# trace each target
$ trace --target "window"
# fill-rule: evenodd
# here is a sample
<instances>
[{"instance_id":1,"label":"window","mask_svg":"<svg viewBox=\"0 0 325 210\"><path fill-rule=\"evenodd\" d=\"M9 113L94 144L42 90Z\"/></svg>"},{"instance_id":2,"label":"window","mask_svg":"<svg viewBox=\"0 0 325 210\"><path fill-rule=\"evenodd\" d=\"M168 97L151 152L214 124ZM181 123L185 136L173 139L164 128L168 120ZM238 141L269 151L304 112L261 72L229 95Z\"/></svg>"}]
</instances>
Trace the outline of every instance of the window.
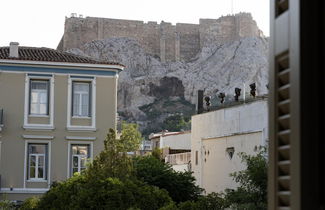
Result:
<instances>
[{"instance_id":1,"label":"window","mask_svg":"<svg viewBox=\"0 0 325 210\"><path fill-rule=\"evenodd\" d=\"M28 180L38 179L39 180L45 180L47 179L47 175L46 171L47 167L48 151L48 145L46 144L37 144L32 143L28 144L27 164L28 174Z\"/></svg>"},{"instance_id":2,"label":"window","mask_svg":"<svg viewBox=\"0 0 325 210\"><path fill-rule=\"evenodd\" d=\"M226 153L227 153L230 160L232 159L235 151L234 147L230 147L226 148Z\"/></svg>"},{"instance_id":3,"label":"window","mask_svg":"<svg viewBox=\"0 0 325 210\"><path fill-rule=\"evenodd\" d=\"M29 113L33 115L48 115L49 105L49 81L47 80L30 80L30 100Z\"/></svg>"},{"instance_id":4,"label":"window","mask_svg":"<svg viewBox=\"0 0 325 210\"><path fill-rule=\"evenodd\" d=\"M90 116L91 114L91 93L90 95L91 83L89 82L73 82L73 94L72 99L73 103L72 110L73 116L86 117Z\"/></svg>"},{"instance_id":5,"label":"window","mask_svg":"<svg viewBox=\"0 0 325 210\"><path fill-rule=\"evenodd\" d=\"M72 153L71 162L71 175L72 175L76 172L80 172L86 168L86 164L88 160L90 157L90 145L71 145L71 155Z\"/></svg>"}]
</instances>

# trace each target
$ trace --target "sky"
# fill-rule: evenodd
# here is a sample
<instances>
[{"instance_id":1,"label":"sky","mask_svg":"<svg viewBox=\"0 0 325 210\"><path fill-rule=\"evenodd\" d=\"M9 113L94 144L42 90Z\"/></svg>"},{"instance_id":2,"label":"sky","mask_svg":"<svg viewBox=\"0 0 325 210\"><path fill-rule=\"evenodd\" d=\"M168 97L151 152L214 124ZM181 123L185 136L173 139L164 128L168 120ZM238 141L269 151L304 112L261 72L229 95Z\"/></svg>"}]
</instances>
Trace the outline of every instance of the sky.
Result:
<instances>
[{"instance_id":1,"label":"sky","mask_svg":"<svg viewBox=\"0 0 325 210\"><path fill-rule=\"evenodd\" d=\"M269 0L171 0L74 0L2 0L0 3L1 12L0 13L0 46L8 46L11 41L19 42L20 46L27 46L56 48L63 34L64 28L65 17L70 17L72 12L85 16L111 18L118 19L141 20L145 22L152 21L161 22L162 20L166 22L177 23L194 23L198 24L200 18L209 18L216 19L223 15L225 15L242 12L250 12L260 28L265 35L269 36Z\"/></svg>"}]
</instances>

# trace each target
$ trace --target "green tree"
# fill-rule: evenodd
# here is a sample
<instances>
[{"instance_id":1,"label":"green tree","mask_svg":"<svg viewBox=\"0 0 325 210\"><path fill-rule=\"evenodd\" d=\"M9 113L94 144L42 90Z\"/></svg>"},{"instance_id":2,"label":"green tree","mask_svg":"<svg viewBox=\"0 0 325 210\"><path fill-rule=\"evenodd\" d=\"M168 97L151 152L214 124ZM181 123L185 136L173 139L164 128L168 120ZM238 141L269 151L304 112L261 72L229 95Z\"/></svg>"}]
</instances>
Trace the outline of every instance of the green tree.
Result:
<instances>
[{"instance_id":1,"label":"green tree","mask_svg":"<svg viewBox=\"0 0 325 210\"><path fill-rule=\"evenodd\" d=\"M68 180L53 187L42 197L36 209L120 209L122 210L131 208L138 209L158 209L172 202L167 192L156 187L147 185L140 181L127 179L123 181L117 178L109 177L105 179L89 180L83 175L76 175Z\"/></svg>"},{"instance_id":2,"label":"green tree","mask_svg":"<svg viewBox=\"0 0 325 210\"><path fill-rule=\"evenodd\" d=\"M115 130L110 129L104 142L104 149L89 166L86 170L79 174L76 174L68 180L54 184L49 191L43 195L35 207L29 209L122 209L158 209L164 206L169 205L172 201L167 191L154 186L151 186L135 178L133 174L132 160L126 155L130 148L136 148L127 144L137 144L138 140L141 136L138 132L136 126L130 126L126 125L122 131L121 137L117 139Z\"/></svg>"},{"instance_id":3,"label":"green tree","mask_svg":"<svg viewBox=\"0 0 325 210\"><path fill-rule=\"evenodd\" d=\"M183 115L179 114L175 114L177 115L170 116L166 118L163 122L163 126L162 124L163 129L165 129L171 131L179 131L183 129L186 130L190 129L191 123L189 119L187 119L187 122L184 118Z\"/></svg>"},{"instance_id":4,"label":"green tree","mask_svg":"<svg viewBox=\"0 0 325 210\"><path fill-rule=\"evenodd\" d=\"M225 202L221 194L215 193L211 193L205 196L200 196L196 202L192 201L187 201L179 204L178 207L179 210L220 210L225 208Z\"/></svg>"},{"instance_id":5,"label":"green tree","mask_svg":"<svg viewBox=\"0 0 325 210\"><path fill-rule=\"evenodd\" d=\"M141 143L142 139L141 133L139 131L139 127L137 124L133 123L127 123L123 122L122 124L122 128L120 140L121 149L120 150L124 152L129 152L138 150Z\"/></svg>"},{"instance_id":6,"label":"green tree","mask_svg":"<svg viewBox=\"0 0 325 210\"><path fill-rule=\"evenodd\" d=\"M130 177L132 172L132 162L126 153L129 151L133 151L138 148L141 141L141 134L138 130L138 126L134 124L130 124L122 123L122 130L120 138L117 138L116 133L113 129L109 129L109 131L104 142L104 150L94 159L93 163L89 165L88 170L85 171L86 175L90 179L102 178L111 177L117 177L121 179Z\"/></svg>"},{"instance_id":7,"label":"green tree","mask_svg":"<svg viewBox=\"0 0 325 210\"><path fill-rule=\"evenodd\" d=\"M238 209L259 210L267 208L267 167L268 167L265 148L255 155L248 155L244 153L239 154L241 157L243 162L247 165L247 169L231 174L231 175L238 184L239 182L239 187L236 189L227 189L225 192L225 199L227 203L231 208Z\"/></svg>"},{"instance_id":8,"label":"green tree","mask_svg":"<svg viewBox=\"0 0 325 210\"><path fill-rule=\"evenodd\" d=\"M191 172L176 172L172 169L170 165L162 162L158 159L152 156L147 156L143 157L138 157L134 159L134 165L136 177L141 180L150 185L153 185L163 189L167 190L172 199L177 203L189 200L196 200L202 191L199 187L195 185L195 178L193 177Z\"/></svg>"}]
</instances>

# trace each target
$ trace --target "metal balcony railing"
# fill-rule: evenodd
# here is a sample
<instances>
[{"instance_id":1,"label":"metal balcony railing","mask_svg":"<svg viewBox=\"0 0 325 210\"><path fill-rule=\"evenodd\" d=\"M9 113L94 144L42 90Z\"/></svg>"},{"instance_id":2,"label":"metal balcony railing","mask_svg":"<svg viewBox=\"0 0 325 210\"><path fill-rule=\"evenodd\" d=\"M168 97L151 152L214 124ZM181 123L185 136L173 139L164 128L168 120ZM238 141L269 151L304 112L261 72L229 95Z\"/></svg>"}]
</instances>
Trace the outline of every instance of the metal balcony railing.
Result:
<instances>
[{"instance_id":1,"label":"metal balcony railing","mask_svg":"<svg viewBox=\"0 0 325 210\"><path fill-rule=\"evenodd\" d=\"M191 152L187 152L183 153L180 153L167 155L165 159L165 161L171 164L172 165L177 165L188 164L190 162L191 158Z\"/></svg>"}]
</instances>

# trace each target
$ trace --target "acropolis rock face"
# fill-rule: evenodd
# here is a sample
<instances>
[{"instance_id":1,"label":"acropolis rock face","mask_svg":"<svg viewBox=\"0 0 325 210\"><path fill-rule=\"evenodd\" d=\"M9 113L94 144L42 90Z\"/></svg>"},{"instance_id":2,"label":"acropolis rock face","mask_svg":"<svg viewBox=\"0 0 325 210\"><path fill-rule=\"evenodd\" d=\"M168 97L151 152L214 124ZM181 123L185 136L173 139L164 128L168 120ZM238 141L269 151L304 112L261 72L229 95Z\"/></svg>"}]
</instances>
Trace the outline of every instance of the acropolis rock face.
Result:
<instances>
[{"instance_id":1,"label":"acropolis rock face","mask_svg":"<svg viewBox=\"0 0 325 210\"><path fill-rule=\"evenodd\" d=\"M228 16L215 20L200 19L200 25L190 24L191 31L186 29L185 25L169 25L165 27L166 23L146 23L135 21L132 27L137 33L126 32L127 28L121 27L127 23L119 20L120 25L113 24L109 19L92 19L90 24L88 19L73 18L67 19L65 33L60 43L59 48L78 54L102 60L116 61L126 65L126 69L120 73L118 96L118 110L123 118L138 122L143 128L156 123L157 129L164 118L175 113L192 114L195 107L197 90L205 90L205 94L217 100L216 93L225 92L228 98L233 98L234 88L238 87L243 89L245 84L245 92L249 93L249 84L256 82L258 95L267 94L268 72L268 64L267 60L268 42L257 27L255 22L249 14L244 13L233 16ZM148 27L156 28L156 38L150 37ZM78 22L74 29L70 22ZM87 32L83 35L78 32L82 29ZM114 30L119 27L123 33ZM165 36L165 44L160 40ZM77 39L72 39L75 32ZM170 34L174 34L173 39ZM114 27L110 28L112 23Z\"/></svg>"}]
</instances>

